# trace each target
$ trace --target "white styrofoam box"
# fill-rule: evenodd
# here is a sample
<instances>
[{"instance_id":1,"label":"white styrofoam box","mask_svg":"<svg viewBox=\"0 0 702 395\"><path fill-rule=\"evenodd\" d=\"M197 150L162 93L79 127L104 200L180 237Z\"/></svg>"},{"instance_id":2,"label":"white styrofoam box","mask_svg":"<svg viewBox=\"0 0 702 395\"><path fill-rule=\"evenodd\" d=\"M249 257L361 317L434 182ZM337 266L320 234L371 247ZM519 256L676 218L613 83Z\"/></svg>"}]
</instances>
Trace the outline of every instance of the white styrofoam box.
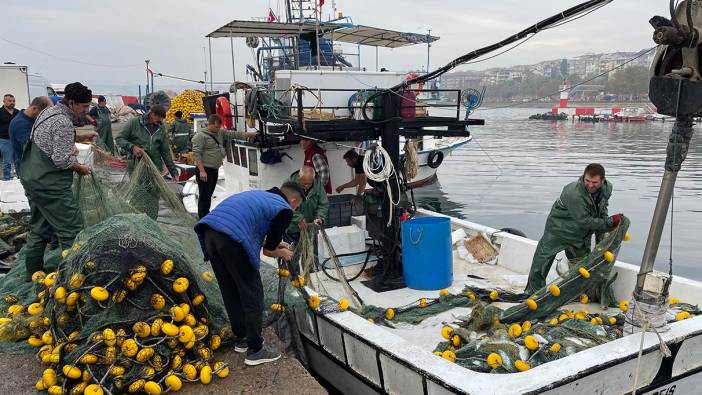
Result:
<instances>
[{"instance_id":1,"label":"white styrofoam box","mask_svg":"<svg viewBox=\"0 0 702 395\"><path fill-rule=\"evenodd\" d=\"M364 215L360 216L352 216L351 219L351 224L357 226L361 229L365 230L366 228L366 217L367 216Z\"/></svg>"},{"instance_id":2,"label":"white styrofoam box","mask_svg":"<svg viewBox=\"0 0 702 395\"><path fill-rule=\"evenodd\" d=\"M0 180L0 212L4 213L23 212L29 211L29 207L27 198L25 194L23 186L18 178L15 178L11 180L5 181Z\"/></svg>"},{"instance_id":3,"label":"white styrofoam box","mask_svg":"<svg viewBox=\"0 0 702 395\"><path fill-rule=\"evenodd\" d=\"M366 250L365 241L365 231L354 224L341 227L335 227L326 229L327 236L337 255L361 252ZM330 257L329 253L321 235L318 235L319 256L320 262Z\"/></svg>"}]
</instances>

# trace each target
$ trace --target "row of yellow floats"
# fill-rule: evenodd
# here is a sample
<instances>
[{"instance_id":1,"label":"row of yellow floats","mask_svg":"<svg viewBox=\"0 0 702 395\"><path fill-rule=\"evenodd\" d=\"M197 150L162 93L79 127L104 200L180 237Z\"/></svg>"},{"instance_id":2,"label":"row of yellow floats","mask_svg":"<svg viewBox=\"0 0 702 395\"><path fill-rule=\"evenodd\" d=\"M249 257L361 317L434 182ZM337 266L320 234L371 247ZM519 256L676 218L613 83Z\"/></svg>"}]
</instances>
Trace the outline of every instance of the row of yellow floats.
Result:
<instances>
[{"instance_id":1,"label":"row of yellow floats","mask_svg":"<svg viewBox=\"0 0 702 395\"><path fill-rule=\"evenodd\" d=\"M37 391L46 391L52 395L72 394L102 395L106 389L91 374L90 365L109 365L108 374L113 383L117 384L127 368L135 362L142 365L142 377L119 386L119 390L130 393L144 392L150 395L157 395L164 391L179 391L185 382L210 383L214 377L225 378L230 374L226 362L213 361L213 351L219 348L223 338L231 338L231 328L225 328L218 334L210 334L207 317L196 318L191 311L191 306L197 306L205 301L204 295L198 294L188 303L174 304L162 317L171 319L156 318L151 323L141 321L133 324L131 335L123 328L116 330L106 328L90 336L91 346L89 351L102 343L105 353L87 352L71 363L61 364L62 357L75 350L78 345L73 342L79 335L78 331L71 332L65 342L57 341L52 335L49 318L44 315L47 301L52 297L57 304L65 304L68 311L74 311L78 303L86 298L82 291L86 275L74 273L68 283L69 290L62 286L56 287L58 272L46 273L39 271L32 275L32 281L39 285L41 290L37 295L39 301L25 306L17 303L17 298L7 294L3 299L5 303L14 303L7 308L7 316L0 318L0 326L13 324L13 320L30 320L30 327L33 331L44 330L42 334L33 334L25 341L38 349L37 355L42 364L52 366L45 369L35 385ZM124 289L111 294L105 287L91 286L88 293L97 302L107 301L111 296L116 303L122 302L127 295ZM123 281L127 289L136 290L147 276L147 269L139 264ZM166 366L161 356L153 348L141 344L156 338L163 340L172 352L170 363ZM173 292L180 294L187 292L190 284L187 277L178 277L172 283ZM167 305L163 295L155 293L151 297L151 307L156 311L162 311ZM165 259L160 268L160 274L169 275L173 269L173 262ZM197 360L185 360L186 352L192 349L196 351ZM202 276L205 281L213 281L214 275L205 271ZM165 369L169 371L159 380L150 380ZM89 269L94 268L94 262L87 262L85 266ZM67 249L61 254L65 258L69 253Z\"/></svg>"}]
</instances>

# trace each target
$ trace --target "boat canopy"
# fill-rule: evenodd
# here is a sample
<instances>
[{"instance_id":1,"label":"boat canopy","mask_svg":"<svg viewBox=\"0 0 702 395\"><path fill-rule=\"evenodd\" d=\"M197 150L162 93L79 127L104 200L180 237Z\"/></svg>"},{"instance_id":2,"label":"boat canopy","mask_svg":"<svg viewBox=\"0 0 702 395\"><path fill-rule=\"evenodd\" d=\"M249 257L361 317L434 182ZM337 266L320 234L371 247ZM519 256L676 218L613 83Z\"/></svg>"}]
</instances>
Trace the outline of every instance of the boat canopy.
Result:
<instances>
[{"instance_id":1,"label":"boat canopy","mask_svg":"<svg viewBox=\"0 0 702 395\"><path fill-rule=\"evenodd\" d=\"M390 48L394 48L417 44L425 44L437 41L439 37L425 34L402 32L354 24L329 22L321 22L318 26L311 22L299 23L289 23L258 21L250 21L234 20L205 36L212 38L241 37L266 37L275 38L292 37L319 32L321 36L329 40L364 45Z\"/></svg>"}]
</instances>

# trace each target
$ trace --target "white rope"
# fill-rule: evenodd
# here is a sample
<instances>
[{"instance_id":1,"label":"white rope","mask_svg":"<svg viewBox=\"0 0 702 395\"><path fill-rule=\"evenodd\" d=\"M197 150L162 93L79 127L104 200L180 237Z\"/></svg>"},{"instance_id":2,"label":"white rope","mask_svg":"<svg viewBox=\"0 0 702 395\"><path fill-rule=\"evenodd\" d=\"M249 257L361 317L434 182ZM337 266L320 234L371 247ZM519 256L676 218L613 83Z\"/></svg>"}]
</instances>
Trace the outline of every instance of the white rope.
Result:
<instances>
[{"instance_id":1,"label":"white rope","mask_svg":"<svg viewBox=\"0 0 702 395\"><path fill-rule=\"evenodd\" d=\"M671 355L671 351L663 340L658 330L666 327L667 323L665 316L666 306L656 306L646 305L650 308L653 307L653 311L646 313L641 310L641 306L633 296L631 301L633 314L632 315L630 325L634 326L637 319L641 327L641 338L639 347L632 391L632 395L636 395L639 376L645 335L649 328L655 333L659 341L659 349L666 357Z\"/></svg>"},{"instance_id":2,"label":"white rope","mask_svg":"<svg viewBox=\"0 0 702 395\"><path fill-rule=\"evenodd\" d=\"M392 222L393 206L397 206L400 200L399 193L399 182L395 176L398 188L398 194L397 201L393 200L392 192L389 179L395 174L395 170L388 152L381 146L376 146L371 152L367 152L364 156L363 168L366 176L369 179L376 182L385 182L389 200L389 209L387 226L390 226Z\"/></svg>"}]
</instances>

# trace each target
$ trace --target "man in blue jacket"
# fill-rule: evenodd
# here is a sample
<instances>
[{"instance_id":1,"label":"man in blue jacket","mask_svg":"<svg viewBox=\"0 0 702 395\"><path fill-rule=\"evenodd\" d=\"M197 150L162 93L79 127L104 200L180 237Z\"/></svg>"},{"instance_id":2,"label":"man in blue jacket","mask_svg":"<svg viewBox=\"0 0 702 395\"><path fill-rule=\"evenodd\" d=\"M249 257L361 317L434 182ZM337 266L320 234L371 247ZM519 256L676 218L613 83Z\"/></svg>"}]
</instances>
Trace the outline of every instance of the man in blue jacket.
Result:
<instances>
[{"instance_id":1,"label":"man in blue jacket","mask_svg":"<svg viewBox=\"0 0 702 395\"><path fill-rule=\"evenodd\" d=\"M287 261L291 260L293 255L288 244L282 241L283 234L292 220L293 212L304 200L304 191L296 182L286 182L279 188L273 188L267 191L253 190L232 195L219 204L215 209L201 219L195 226L205 258L211 262L235 336L235 352L246 353L245 364L252 366L274 361L280 358L280 353L263 343L262 332L263 298L263 288L259 271L261 247L265 256L274 258L279 257Z\"/></svg>"},{"instance_id":2,"label":"man in blue jacket","mask_svg":"<svg viewBox=\"0 0 702 395\"><path fill-rule=\"evenodd\" d=\"M46 108L52 106L51 100L46 96L40 96L33 99L28 108L22 111L10 122L9 129L10 140L13 148L15 169L18 177L20 176L20 164L24 146L29 139L34 122L40 113Z\"/></svg>"}]
</instances>

